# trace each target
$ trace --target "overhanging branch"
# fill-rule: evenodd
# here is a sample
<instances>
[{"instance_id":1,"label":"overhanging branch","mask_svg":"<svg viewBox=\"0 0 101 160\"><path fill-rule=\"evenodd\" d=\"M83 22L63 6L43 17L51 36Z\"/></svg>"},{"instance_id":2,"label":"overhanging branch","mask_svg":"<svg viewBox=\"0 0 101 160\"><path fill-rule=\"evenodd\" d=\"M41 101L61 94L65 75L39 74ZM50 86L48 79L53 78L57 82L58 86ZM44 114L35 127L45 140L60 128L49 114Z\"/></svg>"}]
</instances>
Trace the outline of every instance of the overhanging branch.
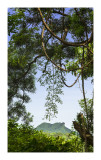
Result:
<instances>
[{"instance_id":1,"label":"overhanging branch","mask_svg":"<svg viewBox=\"0 0 101 160\"><path fill-rule=\"evenodd\" d=\"M45 55L50 62L56 66L59 70L67 72L79 70L81 70L86 67L88 67L88 65L94 60L91 60L91 61L87 63L88 64L84 66L83 64L81 67L80 67L72 69L65 69L60 66L57 65L48 55L46 51L43 39L45 27L44 25L41 36L42 40L42 47L45 54Z\"/></svg>"},{"instance_id":2,"label":"overhanging branch","mask_svg":"<svg viewBox=\"0 0 101 160\"><path fill-rule=\"evenodd\" d=\"M56 38L64 44L68 46L82 46L86 45L86 44L91 42L93 34L94 33L92 33L90 38L87 40L80 42L68 42L62 39L55 34L49 27L44 20L42 13L39 7L38 9L39 13L41 17L43 23L46 29Z\"/></svg>"}]
</instances>

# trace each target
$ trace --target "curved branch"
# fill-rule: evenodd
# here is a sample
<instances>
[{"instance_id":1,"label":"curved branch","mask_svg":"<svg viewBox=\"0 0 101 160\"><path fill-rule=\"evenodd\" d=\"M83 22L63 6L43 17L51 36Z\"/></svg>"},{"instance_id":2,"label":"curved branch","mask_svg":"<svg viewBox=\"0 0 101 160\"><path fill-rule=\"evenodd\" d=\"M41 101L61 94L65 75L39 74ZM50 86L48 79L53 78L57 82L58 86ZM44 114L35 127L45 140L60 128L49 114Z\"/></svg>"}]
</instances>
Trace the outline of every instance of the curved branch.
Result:
<instances>
[{"instance_id":1,"label":"curved branch","mask_svg":"<svg viewBox=\"0 0 101 160\"><path fill-rule=\"evenodd\" d=\"M45 27L44 25L41 36L42 38L42 47L47 58L47 59L51 61L53 65L54 64L59 70L67 71L65 72L72 71L75 69L69 70L65 69L57 65L48 55L45 48L43 40L43 36L45 28Z\"/></svg>"},{"instance_id":2,"label":"curved branch","mask_svg":"<svg viewBox=\"0 0 101 160\"><path fill-rule=\"evenodd\" d=\"M39 13L42 19L42 21L47 30L56 38L64 44L66 44L68 46L81 46L85 45L90 42L91 42L92 38L92 34L91 37L87 40L89 41L85 40L87 41L77 42L68 42L62 39L55 34L49 27L44 20L42 13L39 7L38 9Z\"/></svg>"},{"instance_id":3,"label":"curved branch","mask_svg":"<svg viewBox=\"0 0 101 160\"><path fill-rule=\"evenodd\" d=\"M78 80L80 76L80 73L77 78L72 85L67 85L65 81L64 82L64 78L61 71L61 76L63 84L67 87L71 87L75 85Z\"/></svg>"},{"instance_id":4,"label":"curved branch","mask_svg":"<svg viewBox=\"0 0 101 160\"><path fill-rule=\"evenodd\" d=\"M60 70L68 72L73 71L75 71L81 69L81 70L89 65L93 60L92 60L89 62L88 62L86 66L83 66L82 64L81 68L79 67L80 68L70 69L65 69L60 66L59 66L49 57L47 53L44 45L43 38L45 27L44 25L41 36L42 40L42 47L45 54L45 55L49 61L50 61Z\"/></svg>"}]
</instances>

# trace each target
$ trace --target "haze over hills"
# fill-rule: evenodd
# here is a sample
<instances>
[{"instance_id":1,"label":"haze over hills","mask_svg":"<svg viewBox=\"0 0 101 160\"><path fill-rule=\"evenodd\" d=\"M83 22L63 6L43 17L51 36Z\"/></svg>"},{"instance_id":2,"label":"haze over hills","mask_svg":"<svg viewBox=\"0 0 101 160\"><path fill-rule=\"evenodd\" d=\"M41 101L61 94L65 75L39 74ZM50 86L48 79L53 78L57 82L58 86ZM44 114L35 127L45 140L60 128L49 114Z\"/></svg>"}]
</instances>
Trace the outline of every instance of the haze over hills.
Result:
<instances>
[{"instance_id":1,"label":"haze over hills","mask_svg":"<svg viewBox=\"0 0 101 160\"><path fill-rule=\"evenodd\" d=\"M55 123L54 124L43 122L45 123L42 123L35 128L35 129L39 131L42 130L44 132L50 132L48 133L56 132L65 133L69 133L72 131L64 125L66 124L64 123L59 123L61 122Z\"/></svg>"}]
</instances>

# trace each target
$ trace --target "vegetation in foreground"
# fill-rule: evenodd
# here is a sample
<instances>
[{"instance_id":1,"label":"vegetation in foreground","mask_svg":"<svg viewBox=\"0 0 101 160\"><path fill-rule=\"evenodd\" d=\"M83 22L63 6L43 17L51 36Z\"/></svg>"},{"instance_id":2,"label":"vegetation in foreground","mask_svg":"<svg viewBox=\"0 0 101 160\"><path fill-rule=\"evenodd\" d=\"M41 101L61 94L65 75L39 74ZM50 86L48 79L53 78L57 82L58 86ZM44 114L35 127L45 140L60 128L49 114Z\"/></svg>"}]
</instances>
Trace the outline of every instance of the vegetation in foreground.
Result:
<instances>
[{"instance_id":1,"label":"vegetation in foreground","mask_svg":"<svg viewBox=\"0 0 101 160\"><path fill-rule=\"evenodd\" d=\"M11 120L11 118L8 122L8 152L84 152L84 144L79 136L76 135L72 133L68 133L68 135L59 133L47 133L40 131L35 130L32 126L26 125L24 124L18 125L18 123L16 123L16 120ZM89 148L89 152L92 152L92 148L90 146Z\"/></svg>"}]
</instances>

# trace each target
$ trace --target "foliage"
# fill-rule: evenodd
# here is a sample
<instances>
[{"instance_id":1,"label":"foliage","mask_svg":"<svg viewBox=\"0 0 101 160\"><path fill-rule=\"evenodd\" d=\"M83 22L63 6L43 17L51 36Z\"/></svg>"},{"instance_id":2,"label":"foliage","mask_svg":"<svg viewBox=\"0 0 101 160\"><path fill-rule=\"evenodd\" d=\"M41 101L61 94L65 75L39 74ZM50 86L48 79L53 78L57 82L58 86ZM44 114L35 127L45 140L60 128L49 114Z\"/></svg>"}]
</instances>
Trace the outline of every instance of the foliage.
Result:
<instances>
[{"instance_id":1,"label":"foliage","mask_svg":"<svg viewBox=\"0 0 101 160\"><path fill-rule=\"evenodd\" d=\"M53 116L54 118L58 112L57 105L58 103L62 104L62 99L61 101L60 97L58 96L63 94L62 87L63 89L63 85L61 79L61 75L59 71L53 66L51 67L47 67L47 71L44 71L46 72L42 74L42 75L38 80L42 86L46 86L47 87L46 91L47 89L48 93L46 97L46 104L45 102L46 111L45 118L50 120Z\"/></svg>"},{"instance_id":2,"label":"foliage","mask_svg":"<svg viewBox=\"0 0 101 160\"><path fill-rule=\"evenodd\" d=\"M83 49L82 47L77 47L75 50L75 58L71 61L67 62L66 67L68 69L72 69L73 70L74 69L75 70L75 68L79 68L79 67L82 63L82 59ZM83 73L84 78L87 79L88 77L92 77L93 75L93 63L92 61L89 65L89 68L87 67L84 68ZM92 60L93 56L93 55L86 54L88 53L88 52L87 48L84 48L84 64L82 65L87 66L88 62L90 62ZM83 72L79 69L77 71L72 71L72 75L73 73L76 77L77 74ZM89 45L91 48L92 51L93 47L91 43Z\"/></svg>"},{"instance_id":3,"label":"foliage","mask_svg":"<svg viewBox=\"0 0 101 160\"><path fill-rule=\"evenodd\" d=\"M74 127L78 132L83 142L85 142L85 151L87 152L91 150L93 151L93 99L86 99L87 106L85 106L84 100L80 100L79 103L82 109L81 113L78 113L77 116L76 120L73 122L74 126Z\"/></svg>"},{"instance_id":4,"label":"foliage","mask_svg":"<svg viewBox=\"0 0 101 160\"><path fill-rule=\"evenodd\" d=\"M83 99L79 101L80 107L81 105L82 111L81 111L84 115L85 119L85 123L86 129L88 127L90 133L93 135L93 99L86 99L87 105L87 109L86 109L84 104L84 100Z\"/></svg>"},{"instance_id":5,"label":"foliage","mask_svg":"<svg viewBox=\"0 0 101 160\"><path fill-rule=\"evenodd\" d=\"M62 80L62 76L65 78L67 72L64 73L64 71L54 67L53 70L53 65L49 59L47 59L45 54L42 48L42 41L41 32L43 28L43 23L42 17L47 23L48 26L52 31L51 33L48 29L45 29L43 40L44 41L44 45L49 58L54 61L55 64L66 69L76 77L79 72L81 75L81 70L77 69L81 66L82 60L82 48L84 45L84 67L84 78L86 79L93 76L93 63L92 61L93 57L92 53L93 49L93 39L83 45L85 41L91 37L93 28L93 8L77 8L79 9L71 8L73 9L67 8L41 8L42 18L38 8L10 8L8 11L8 33L9 37L8 50L8 105L9 107L8 112L9 118L16 116L20 117L23 116L23 112L26 107L26 103L30 102L30 98L27 93L35 93L35 80L36 72L40 69L42 72L41 78L39 78L41 85L47 85L47 89L48 95L47 93L45 108L46 106L46 113L45 117L50 119L50 117L54 117L58 112L57 103L62 103L61 99L60 99L59 95L63 94L62 89L65 84L64 84ZM66 41L66 44L55 37L58 36L62 38L65 36L64 41ZM69 41L68 35L72 37L73 46ZM53 32L57 36L53 36L52 33ZM68 32L65 32L66 27L68 30ZM65 45L68 43L69 42L69 45Z\"/></svg>"},{"instance_id":6,"label":"foliage","mask_svg":"<svg viewBox=\"0 0 101 160\"><path fill-rule=\"evenodd\" d=\"M68 139L64 139L60 134L56 136L51 136L46 134L41 131L39 131L35 130L32 126L18 125L18 123L16 123L16 120L13 120L9 119L8 124L8 152L83 152L83 147L84 147L83 143L82 143L80 138L74 135L70 134Z\"/></svg>"}]
</instances>

